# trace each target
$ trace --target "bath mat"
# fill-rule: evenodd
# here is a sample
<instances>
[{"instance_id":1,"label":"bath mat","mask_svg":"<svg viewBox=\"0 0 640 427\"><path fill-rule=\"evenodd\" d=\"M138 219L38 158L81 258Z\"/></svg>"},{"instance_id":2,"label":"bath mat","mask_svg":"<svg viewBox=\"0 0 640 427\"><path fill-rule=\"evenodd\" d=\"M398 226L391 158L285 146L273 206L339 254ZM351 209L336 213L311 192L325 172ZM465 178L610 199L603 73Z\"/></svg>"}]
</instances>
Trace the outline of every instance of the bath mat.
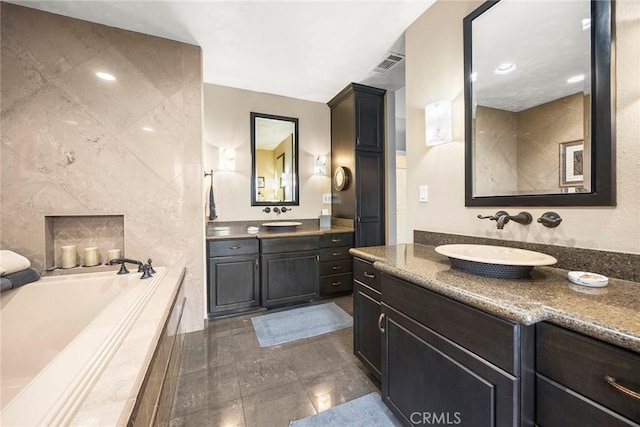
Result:
<instances>
[{"instance_id":1,"label":"bath mat","mask_svg":"<svg viewBox=\"0 0 640 427\"><path fill-rule=\"evenodd\" d=\"M315 336L352 326L353 318L333 302L325 304L316 305L278 312L251 318L261 347L267 347L301 339Z\"/></svg>"},{"instance_id":2,"label":"bath mat","mask_svg":"<svg viewBox=\"0 0 640 427\"><path fill-rule=\"evenodd\" d=\"M388 408L383 403L379 394L375 392L369 394L319 413L290 423L290 427L394 427L401 426L401 423L396 419Z\"/></svg>"}]
</instances>

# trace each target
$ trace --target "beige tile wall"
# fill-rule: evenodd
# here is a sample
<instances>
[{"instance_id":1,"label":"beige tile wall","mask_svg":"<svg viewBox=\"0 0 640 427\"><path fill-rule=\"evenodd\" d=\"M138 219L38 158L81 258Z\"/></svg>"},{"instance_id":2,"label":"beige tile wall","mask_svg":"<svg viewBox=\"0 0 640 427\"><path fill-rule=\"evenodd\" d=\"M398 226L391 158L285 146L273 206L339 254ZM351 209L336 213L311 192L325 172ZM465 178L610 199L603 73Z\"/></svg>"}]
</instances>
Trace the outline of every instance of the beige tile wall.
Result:
<instances>
[{"instance_id":1,"label":"beige tile wall","mask_svg":"<svg viewBox=\"0 0 640 427\"><path fill-rule=\"evenodd\" d=\"M44 215L90 215L123 214L127 257L140 259L153 258L156 265L174 265L183 263L187 266L185 324L187 330L201 329L203 325L203 278L204 210L202 196L202 100L201 51L199 47L95 24L18 6L2 3L1 121L0 246L25 254L38 269L44 268ZM98 70L116 75L115 82L96 78Z\"/></svg>"}]
</instances>

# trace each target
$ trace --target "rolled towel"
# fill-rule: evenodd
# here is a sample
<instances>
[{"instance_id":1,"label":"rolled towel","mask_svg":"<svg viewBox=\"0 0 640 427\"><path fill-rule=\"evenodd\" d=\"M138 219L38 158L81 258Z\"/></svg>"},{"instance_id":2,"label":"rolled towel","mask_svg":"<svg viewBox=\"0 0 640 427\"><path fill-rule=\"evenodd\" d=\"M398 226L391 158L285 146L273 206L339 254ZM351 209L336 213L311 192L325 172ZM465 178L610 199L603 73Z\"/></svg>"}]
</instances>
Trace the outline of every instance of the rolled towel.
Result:
<instances>
[{"instance_id":1,"label":"rolled towel","mask_svg":"<svg viewBox=\"0 0 640 427\"><path fill-rule=\"evenodd\" d=\"M13 289L17 288L26 284L39 280L41 276L39 271L34 268L28 268L17 272L5 275L4 278L10 281Z\"/></svg>"},{"instance_id":2,"label":"rolled towel","mask_svg":"<svg viewBox=\"0 0 640 427\"><path fill-rule=\"evenodd\" d=\"M0 266L4 271L1 276L5 276L9 274L14 273L27 269L31 267L30 261L25 257L14 252L9 250L0 250Z\"/></svg>"},{"instance_id":3,"label":"rolled towel","mask_svg":"<svg viewBox=\"0 0 640 427\"><path fill-rule=\"evenodd\" d=\"M12 284L10 280L4 277L0 277L0 291L3 291L8 290L12 288Z\"/></svg>"}]
</instances>

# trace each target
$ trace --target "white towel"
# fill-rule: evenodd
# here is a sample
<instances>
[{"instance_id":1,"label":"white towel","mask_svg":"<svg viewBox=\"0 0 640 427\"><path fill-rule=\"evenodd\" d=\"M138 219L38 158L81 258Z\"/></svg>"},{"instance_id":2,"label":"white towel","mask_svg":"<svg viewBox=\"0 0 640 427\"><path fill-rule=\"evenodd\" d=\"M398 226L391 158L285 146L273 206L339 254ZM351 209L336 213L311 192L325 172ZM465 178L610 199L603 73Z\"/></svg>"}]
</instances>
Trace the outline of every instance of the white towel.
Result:
<instances>
[{"instance_id":1,"label":"white towel","mask_svg":"<svg viewBox=\"0 0 640 427\"><path fill-rule=\"evenodd\" d=\"M12 251L8 250L0 250L0 270L2 276L20 271L27 269L31 267L31 263L27 258Z\"/></svg>"}]
</instances>

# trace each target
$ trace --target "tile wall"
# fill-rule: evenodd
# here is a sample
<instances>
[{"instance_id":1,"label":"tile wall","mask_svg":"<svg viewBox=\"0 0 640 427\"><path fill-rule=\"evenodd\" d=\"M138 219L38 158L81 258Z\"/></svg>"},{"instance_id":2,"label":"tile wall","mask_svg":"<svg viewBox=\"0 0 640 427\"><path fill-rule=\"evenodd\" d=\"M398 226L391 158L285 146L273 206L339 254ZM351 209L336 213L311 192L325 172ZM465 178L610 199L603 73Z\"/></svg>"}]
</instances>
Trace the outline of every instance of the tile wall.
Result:
<instances>
[{"instance_id":1,"label":"tile wall","mask_svg":"<svg viewBox=\"0 0 640 427\"><path fill-rule=\"evenodd\" d=\"M202 98L201 51L199 47L82 21L2 2L1 105L0 247L25 254L36 268L44 269L45 215L124 215L124 243L128 257L140 259L153 258L155 265L187 265L185 323L187 331L203 328L203 278L204 210L202 196ZM117 79L109 81L96 78L96 71L112 74Z\"/></svg>"}]
</instances>

